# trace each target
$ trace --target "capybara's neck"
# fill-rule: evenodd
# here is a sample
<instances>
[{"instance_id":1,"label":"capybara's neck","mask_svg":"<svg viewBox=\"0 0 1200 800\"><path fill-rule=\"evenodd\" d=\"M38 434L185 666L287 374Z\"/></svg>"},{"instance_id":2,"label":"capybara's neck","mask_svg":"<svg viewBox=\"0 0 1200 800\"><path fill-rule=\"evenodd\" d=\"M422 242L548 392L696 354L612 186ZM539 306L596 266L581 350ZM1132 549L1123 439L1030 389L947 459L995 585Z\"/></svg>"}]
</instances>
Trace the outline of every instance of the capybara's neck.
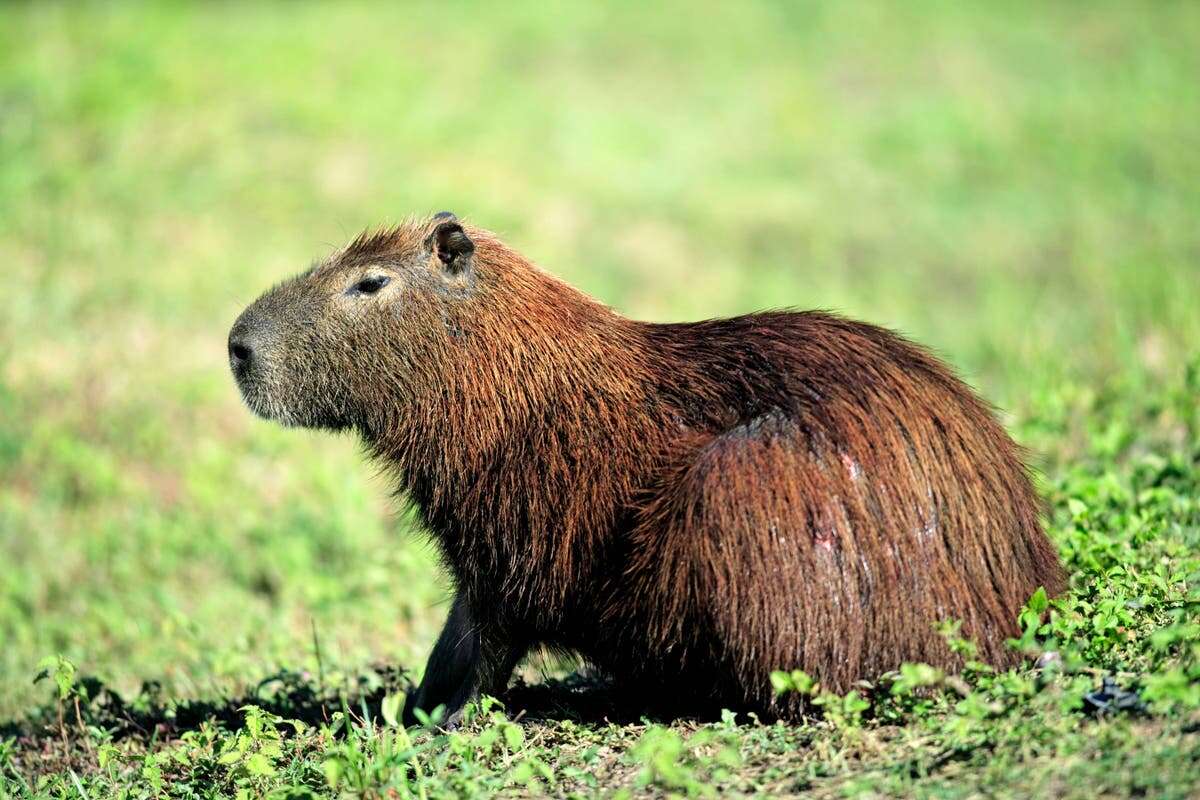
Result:
<instances>
[{"instance_id":1,"label":"capybara's neck","mask_svg":"<svg viewBox=\"0 0 1200 800\"><path fill-rule=\"evenodd\" d=\"M464 305L446 324L445 340L419 366L425 386L404 403L402 415L363 432L369 448L413 500L459 583L486 581L511 601L544 602L587 578L579 572L602 560L600 550L663 456L673 410L657 392L664 373L645 324L626 319L564 283L532 267L516 268L499 269L479 302Z\"/></svg>"}]
</instances>

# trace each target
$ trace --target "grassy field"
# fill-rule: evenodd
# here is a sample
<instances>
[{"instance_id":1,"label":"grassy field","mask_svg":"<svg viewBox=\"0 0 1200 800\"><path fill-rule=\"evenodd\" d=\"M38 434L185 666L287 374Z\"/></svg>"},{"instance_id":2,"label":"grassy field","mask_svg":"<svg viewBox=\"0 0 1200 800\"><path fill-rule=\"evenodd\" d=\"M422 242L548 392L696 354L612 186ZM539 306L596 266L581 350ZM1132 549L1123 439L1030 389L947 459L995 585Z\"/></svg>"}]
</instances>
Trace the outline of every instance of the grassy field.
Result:
<instances>
[{"instance_id":1,"label":"grassy field","mask_svg":"<svg viewBox=\"0 0 1200 800\"><path fill-rule=\"evenodd\" d=\"M1200 789L1200 4L1179 2L998 3L335 4L0 4L0 788L4 797L450 797L509 793L698 795L1188 797ZM419 669L444 614L447 587L428 546L349 439L278 429L242 409L226 365L225 334L242 305L363 228L445 207L496 231L547 268L632 316L661 320L725 315L769 307L826 307L897 328L936 348L1003 410L1011 432L1034 453L1053 536L1072 572L1072 592L1052 606L1048 624L1028 623L1022 647L1063 653L1048 670L946 677L915 666L848 697L817 696L825 716L794 728L745 721L655 723L570 685L515 690L508 705L528 708L516 722L489 707L453 736L406 732L389 723L402 685L394 667ZM1086 698L1108 678L1141 696L1145 709L1101 714Z\"/></svg>"}]
</instances>

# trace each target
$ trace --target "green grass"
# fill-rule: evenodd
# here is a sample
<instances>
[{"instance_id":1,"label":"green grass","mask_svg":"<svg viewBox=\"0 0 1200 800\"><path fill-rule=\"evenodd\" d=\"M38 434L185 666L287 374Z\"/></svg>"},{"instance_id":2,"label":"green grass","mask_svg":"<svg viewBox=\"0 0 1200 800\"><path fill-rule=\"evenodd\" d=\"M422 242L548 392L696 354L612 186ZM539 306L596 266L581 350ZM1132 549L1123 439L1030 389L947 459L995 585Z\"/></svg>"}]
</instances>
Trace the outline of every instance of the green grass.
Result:
<instances>
[{"instance_id":1,"label":"green grass","mask_svg":"<svg viewBox=\"0 0 1200 800\"><path fill-rule=\"evenodd\" d=\"M1189 3L1002 3L474 4L0 4L0 645L0 796L156 796L204 796L308 786L312 792L436 797L542 787L555 794L812 792L815 796L1186 796L1200 790L1200 411L1200 47L1200 6ZM404 734L379 716L402 685L375 663L419 668L442 619L446 589L430 550L349 439L278 429L243 410L225 367L225 332L244 303L362 228L445 207L494 230L546 267L632 316L679 320L783 306L826 307L897 328L938 349L994 402L1042 471L1053 536L1073 573L1071 591L1025 644L1066 654L1062 670L995 676L984 670L917 690L887 681L807 726L609 723L532 713L515 724L489 710L456 735ZM1093 721L1078 705L1105 673L1143 694L1149 713ZM79 672L62 686L33 682L46 657L62 654ZM296 676L255 689L283 669Z\"/></svg>"}]
</instances>

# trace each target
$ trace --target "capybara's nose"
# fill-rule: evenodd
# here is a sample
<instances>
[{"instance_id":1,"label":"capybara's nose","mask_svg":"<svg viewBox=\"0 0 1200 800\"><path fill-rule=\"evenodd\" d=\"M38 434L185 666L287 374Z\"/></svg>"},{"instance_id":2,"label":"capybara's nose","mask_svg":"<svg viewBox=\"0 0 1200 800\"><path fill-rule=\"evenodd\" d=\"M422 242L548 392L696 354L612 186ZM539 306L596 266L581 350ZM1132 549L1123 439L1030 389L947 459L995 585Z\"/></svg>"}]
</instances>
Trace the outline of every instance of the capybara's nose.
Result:
<instances>
[{"instance_id":1,"label":"capybara's nose","mask_svg":"<svg viewBox=\"0 0 1200 800\"><path fill-rule=\"evenodd\" d=\"M231 362L235 368L241 368L249 364L253 356L253 351L249 344L241 340L237 339L231 338L228 344L228 349Z\"/></svg>"}]
</instances>

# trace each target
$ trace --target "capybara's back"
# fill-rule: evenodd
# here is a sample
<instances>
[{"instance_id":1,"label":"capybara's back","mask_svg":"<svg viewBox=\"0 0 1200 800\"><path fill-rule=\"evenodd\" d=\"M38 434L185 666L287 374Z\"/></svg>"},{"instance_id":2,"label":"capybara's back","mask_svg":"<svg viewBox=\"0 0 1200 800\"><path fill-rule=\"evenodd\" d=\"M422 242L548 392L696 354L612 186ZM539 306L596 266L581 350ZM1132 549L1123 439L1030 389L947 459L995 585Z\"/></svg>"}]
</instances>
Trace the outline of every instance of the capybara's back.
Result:
<instances>
[{"instance_id":1,"label":"capybara's back","mask_svg":"<svg viewBox=\"0 0 1200 800\"><path fill-rule=\"evenodd\" d=\"M774 312L698 323L652 324L626 319L545 273L487 233L443 214L359 239L323 263L263 296L242 315L230 335L230 363L251 409L287 424L355 430L413 500L454 581L456 597L419 689L409 695L405 716L444 705L452 725L469 699L502 690L518 660L537 646L574 651L609 674L676 705L725 705L792 717L802 710L796 700L772 697L770 671L800 668L837 692L913 660L954 669L959 663L934 626L958 618L986 661L1007 666L1019 657L1006 646L1024 601L1041 585L1054 595L1065 586L1059 560L1039 524L1038 503L1018 450L983 402L932 355L886 330L819 312Z\"/></svg>"}]
</instances>

